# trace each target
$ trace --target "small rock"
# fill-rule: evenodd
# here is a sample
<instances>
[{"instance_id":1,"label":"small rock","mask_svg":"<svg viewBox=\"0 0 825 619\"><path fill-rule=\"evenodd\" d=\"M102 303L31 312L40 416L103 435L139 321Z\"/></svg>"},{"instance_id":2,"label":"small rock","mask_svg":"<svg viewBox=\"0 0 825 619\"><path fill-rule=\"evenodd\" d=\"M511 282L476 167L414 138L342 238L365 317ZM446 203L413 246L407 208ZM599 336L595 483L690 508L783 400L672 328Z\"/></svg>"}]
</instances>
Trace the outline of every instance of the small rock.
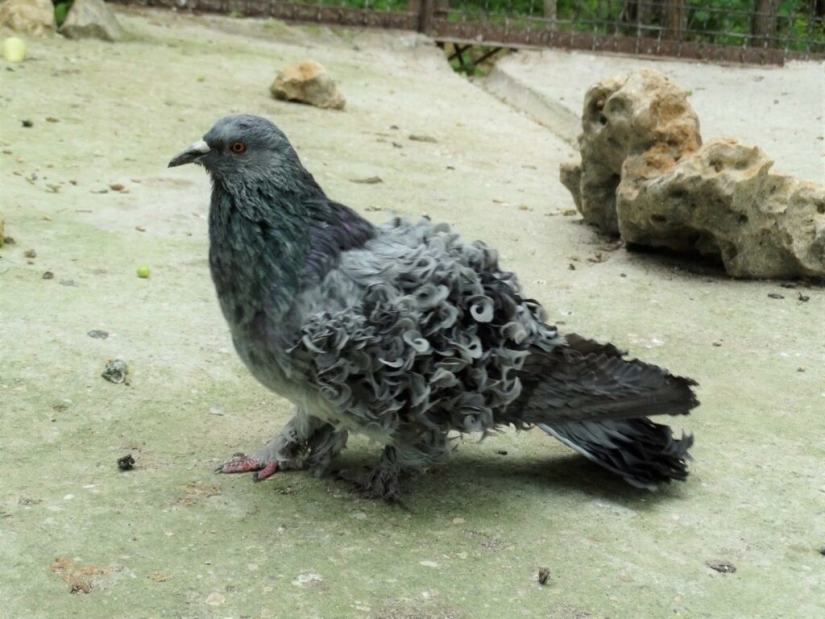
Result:
<instances>
[{"instance_id":1,"label":"small rock","mask_svg":"<svg viewBox=\"0 0 825 619\"><path fill-rule=\"evenodd\" d=\"M74 0L65 20L58 31L69 39L97 38L108 41L118 41L122 36L122 30L114 15L102 0Z\"/></svg>"},{"instance_id":2,"label":"small rock","mask_svg":"<svg viewBox=\"0 0 825 619\"><path fill-rule=\"evenodd\" d=\"M718 572L725 574L731 573L735 573L737 569L731 562L714 560L706 562L706 565L710 568Z\"/></svg>"},{"instance_id":3,"label":"small rock","mask_svg":"<svg viewBox=\"0 0 825 619\"><path fill-rule=\"evenodd\" d=\"M108 338L109 334L107 331L101 330L91 330L86 334L90 337L96 339L104 339Z\"/></svg>"},{"instance_id":4,"label":"small rock","mask_svg":"<svg viewBox=\"0 0 825 619\"><path fill-rule=\"evenodd\" d=\"M225 596L217 592L212 592L205 600L206 604L213 606L218 606L224 604L226 600Z\"/></svg>"},{"instance_id":5,"label":"small rock","mask_svg":"<svg viewBox=\"0 0 825 619\"><path fill-rule=\"evenodd\" d=\"M33 121L29 119L25 119L21 121L22 126L25 128L32 128L34 125Z\"/></svg>"},{"instance_id":6,"label":"small rock","mask_svg":"<svg viewBox=\"0 0 825 619\"><path fill-rule=\"evenodd\" d=\"M213 415L219 416L223 416L225 411L223 407L217 406L215 406L210 408L209 413Z\"/></svg>"},{"instance_id":7,"label":"small rock","mask_svg":"<svg viewBox=\"0 0 825 619\"><path fill-rule=\"evenodd\" d=\"M109 185L109 188L114 191L123 191L125 188L123 184L119 183L114 183Z\"/></svg>"},{"instance_id":8,"label":"small rock","mask_svg":"<svg viewBox=\"0 0 825 619\"><path fill-rule=\"evenodd\" d=\"M131 454L129 454L123 457L122 457L117 460L117 464L119 469L125 471L131 470L134 468L135 460Z\"/></svg>"},{"instance_id":9,"label":"small rock","mask_svg":"<svg viewBox=\"0 0 825 619\"><path fill-rule=\"evenodd\" d=\"M772 299L776 299L779 300L784 299L784 296L780 294L776 293L768 293L768 295L767 296Z\"/></svg>"},{"instance_id":10,"label":"small rock","mask_svg":"<svg viewBox=\"0 0 825 619\"><path fill-rule=\"evenodd\" d=\"M51 0L7 0L0 5L0 25L6 26L16 31L38 36L54 32L56 25L54 13L54 6Z\"/></svg>"},{"instance_id":11,"label":"small rock","mask_svg":"<svg viewBox=\"0 0 825 619\"><path fill-rule=\"evenodd\" d=\"M128 366L122 359L115 359L107 362L106 366L101 376L108 381L117 384L127 383L128 371Z\"/></svg>"},{"instance_id":12,"label":"small rock","mask_svg":"<svg viewBox=\"0 0 825 619\"><path fill-rule=\"evenodd\" d=\"M315 573L302 573L297 576L292 580L292 584L299 587L305 587L317 585L323 581L323 577L319 574Z\"/></svg>"},{"instance_id":13,"label":"small rock","mask_svg":"<svg viewBox=\"0 0 825 619\"><path fill-rule=\"evenodd\" d=\"M384 182L381 178L377 176L374 176L361 179L350 179L350 182L361 184L378 184Z\"/></svg>"},{"instance_id":14,"label":"small rock","mask_svg":"<svg viewBox=\"0 0 825 619\"><path fill-rule=\"evenodd\" d=\"M46 280L50 280L54 278L54 273L50 271L43 272L42 279Z\"/></svg>"},{"instance_id":15,"label":"small rock","mask_svg":"<svg viewBox=\"0 0 825 619\"><path fill-rule=\"evenodd\" d=\"M798 297L798 300L801 302L806 302L810 300L810 297L806 295L802 295L801 292Z\"/></svg>"},{"instance_id":16,"label":"small rock","mask_svg":"<svg viewBox=\"0 0 825 619\"><path fill-rule=\"evenodd\" d=\"M437 140L433 137L428 135L416 134L409 135L409 140L413 141L422 142L433 143L437 143Z\"/></svg>"},{"instance_id":17,"label":"small rock","mask_svg":"<svg viewBox=\"0 0 825 619\"><path fill-rule=\"evenodd\" d=\"M321 64L313 60L309 60L296 66L283 69L278 75L270 87L271 94L277 99L305 103L324 109L336 109L340 110L345 107L346 101L342 94L337 90L335 83Z\"/></svg>"},{"instance_id":18,"label":"small rock","mask_svg":"<svg viewBox=\"0 0 825 619\"><path fill-rule=\"evenodd\" d=\"M549 568L543 567L538 570L537 579L540 585L546 585L550 578L550 572Z\"/></svg>"}]
</instances>

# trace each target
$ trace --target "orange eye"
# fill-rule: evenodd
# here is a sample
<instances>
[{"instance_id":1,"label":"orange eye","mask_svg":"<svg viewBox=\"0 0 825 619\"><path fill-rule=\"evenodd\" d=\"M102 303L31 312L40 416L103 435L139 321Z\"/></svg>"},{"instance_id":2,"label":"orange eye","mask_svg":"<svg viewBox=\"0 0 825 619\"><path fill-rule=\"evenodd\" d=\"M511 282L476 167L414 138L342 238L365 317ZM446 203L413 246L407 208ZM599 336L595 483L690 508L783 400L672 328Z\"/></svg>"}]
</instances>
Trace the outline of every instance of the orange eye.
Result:
<instances>
[{"instance_id":1,"label":"orange eye","mask_svg":"<svg viewBox=\"0 0 825 619\"><path fill-rule=\"evenodd\" d=\"M246 148L246 146L243 142L237 141L238 142L234 142L231 146L231 151L237 154L245 152Z\"/></svg>"}]
</instances>

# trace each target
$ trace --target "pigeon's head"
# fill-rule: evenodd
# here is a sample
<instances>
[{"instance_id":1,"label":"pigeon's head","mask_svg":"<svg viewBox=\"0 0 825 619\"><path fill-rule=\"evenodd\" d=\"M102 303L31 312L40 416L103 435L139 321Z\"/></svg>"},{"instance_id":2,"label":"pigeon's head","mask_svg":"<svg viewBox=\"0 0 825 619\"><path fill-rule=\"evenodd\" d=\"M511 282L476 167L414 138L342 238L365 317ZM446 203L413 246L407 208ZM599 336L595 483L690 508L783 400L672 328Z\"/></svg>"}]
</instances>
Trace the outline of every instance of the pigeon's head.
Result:
<instances>
[{"instance_id":1,"label":"pigeon's head","mask_svg":"<svg viewBox=\"0 0 825 619\"><path fill-rule=\"evenodd\" d=\"M271 122L261 117L250 115L235 115L222 118L198 141L172 159L168 165L174 167L190 163L194 163L204 166L211 175L226 184L263 179L284 180L297 168L301 167L297 155L285 135Z\"/></svg>"}]
</instances>

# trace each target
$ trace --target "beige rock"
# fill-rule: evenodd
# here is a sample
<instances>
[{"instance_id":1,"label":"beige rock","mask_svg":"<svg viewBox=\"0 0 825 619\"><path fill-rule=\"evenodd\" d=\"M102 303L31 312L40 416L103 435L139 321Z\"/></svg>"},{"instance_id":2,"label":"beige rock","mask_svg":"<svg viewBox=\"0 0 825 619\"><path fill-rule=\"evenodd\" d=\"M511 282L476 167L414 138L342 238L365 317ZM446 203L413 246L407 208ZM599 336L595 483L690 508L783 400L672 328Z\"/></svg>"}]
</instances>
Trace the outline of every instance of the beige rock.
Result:
<instances>
[{"instance_id":1,"label":"beige rock","mask_svg":"<svg viewBox=\"0 0 825 619\"><path fill-rule=\"evenodd\" d=\"M74 0L65 20L58 31L69 39L95 38L110 41L118 41L122 36L122 30L117 20L103 0Z\"/></svg>"},{"instance_id":2,"label":"beige rock","mask_svg":"<svg viewBox=\"0 0 825 619\"><path fill-rule=\"evenodd\" d=\"M297 66L284 69L278 75L270 88L272 95L277 99L301 102L325 109L343 109L346 102L344 97L336 88L335 82L328 74L325 68L315 61L309 60Z\"/></svg>"},{"instance_id":3,"label":"beige rock","mask_svg":"<svg viewBox=\"0 0 825 619\"><path fill-rule=\"evenodd\" d=\"M13 30L31 35L37 36L54 32L56 25L54 14L54 6L51 0L6 0L0 4L0 25L7 26Z\"/></svg>"},{"instance_id":4,"label":"beige rock","mask_svg":"<svg viewBox=\"0 0 825 619\"><path fill-rule=\"evenodd\" d=\"M656 71L642 70L626 76L617 76L601 81L589 89L585 97L582 124L583 132L579 139L581 154L581 164L572 163L562 166L561 180L573 195L577 206L585 220L598 226L604 233L617 234L619 230L616 214L615 192L620 182L623 163L629 155L651 151L651 158L660 169L666 169L684 154L695 151L701 144L698 118L687 102L687 92Z\"/></svg>"},{"instance_id":5,"label":"beige rock","mask_svg":"<svg viewBox=\"0 0 825 619\"><path fill-rule=\"evenodd\" d=\"M629 158L625 163L622 181L617 192L617 212L621 237L628 243L719 256L729 276L746 278L790 278L802 276L825 276L825 186L770 172L773 161L758 147L745 146L733 140L714 140L678 162L664 173L652 179L648 175L650 167L645 155Z\"/></svg>"},{"instance_id":6,"label":"beige rock","mask_svg":"<svg viewBox=\"0 0 825 619\"><path fill-rule=\"evenodd\" d=\"M687 92L654 71L644 70L625 77L612 77L593 86L584 99L583 132L579 139L582 161L561 165L560 181L569 189L583 218L609 234L620 234L626 243L717 256L732 277L785 278L804 276L825 276L825 187L768 171L773 163L758 147L749 147L732 140L715 140L702 147L698 118L686 100Z\"/></svg>"}]
</instances>

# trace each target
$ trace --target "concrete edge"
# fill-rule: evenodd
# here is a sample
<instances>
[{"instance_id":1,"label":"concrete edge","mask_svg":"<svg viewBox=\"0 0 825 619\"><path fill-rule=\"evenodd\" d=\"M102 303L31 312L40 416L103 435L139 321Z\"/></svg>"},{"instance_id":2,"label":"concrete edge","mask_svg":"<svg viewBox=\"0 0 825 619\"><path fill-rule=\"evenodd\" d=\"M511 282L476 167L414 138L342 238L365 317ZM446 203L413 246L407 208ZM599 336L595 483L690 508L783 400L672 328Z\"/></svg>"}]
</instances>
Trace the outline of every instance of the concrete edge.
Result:
<instances>
[{"instance_id":1,"label":"concrete edge","mask_svg":"<svg viewBox=\"0 0 825 619\"><path fill-rule=\"evenodd\" d=\"M552 132L566 143L578 148L578 136L581 132L581 118L562 104L547 97L534 90L509 74L504 70L496 66L480 84L486 91L517 110L522 112Z\"/></svg>"}]
</instances>

